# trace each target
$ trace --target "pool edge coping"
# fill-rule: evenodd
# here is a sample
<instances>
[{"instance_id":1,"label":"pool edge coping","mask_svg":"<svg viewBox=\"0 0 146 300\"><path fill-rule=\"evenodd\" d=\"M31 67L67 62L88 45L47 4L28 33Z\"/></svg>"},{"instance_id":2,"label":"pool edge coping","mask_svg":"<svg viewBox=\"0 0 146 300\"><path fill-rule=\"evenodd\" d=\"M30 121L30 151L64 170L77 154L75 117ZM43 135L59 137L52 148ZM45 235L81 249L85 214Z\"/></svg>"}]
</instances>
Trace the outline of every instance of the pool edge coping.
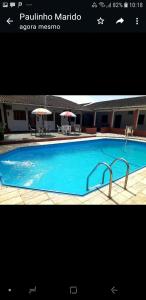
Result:
<instances>
[{"instance_id":1,"label":"pool edge coping","mask_svg":"<svg viewBox=\"0 0 146 300\"><path fill-rule=\"evenodd\" d=\"M19 149L30 147L34 147L46 145L61 144L81 142L103 139L120 140L126 141L126 139L123 137L115 137L107 136L103 137L101 136L99 137L96 136L92 137L88 137L83 140L83 138L75 139L64 140L46 141L32 143L28 143L28 145L24 143L25 144L11 144L14 145L19 145L13 148L15 149L9 149L1 153L0 152L0 156L4 154L6 154L12 151ZM146 140L138 139L129 138L127 141L139 142L146 143ZM3 146L10 146L8 145L0 145Z\"/></svg>"}]
</instances>

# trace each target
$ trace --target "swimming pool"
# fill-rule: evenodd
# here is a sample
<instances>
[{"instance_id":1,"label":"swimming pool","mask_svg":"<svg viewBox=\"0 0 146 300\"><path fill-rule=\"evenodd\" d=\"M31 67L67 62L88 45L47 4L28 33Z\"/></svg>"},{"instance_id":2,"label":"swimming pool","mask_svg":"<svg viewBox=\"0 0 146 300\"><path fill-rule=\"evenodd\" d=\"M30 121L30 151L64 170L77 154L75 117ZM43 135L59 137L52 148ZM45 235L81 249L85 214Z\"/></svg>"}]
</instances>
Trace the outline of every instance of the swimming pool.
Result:
<instances>
[{"instance_id":1,"label":"swimming pool","mask_svg":"<svg viewBox=\"0 0 146 300\"><path fill-rule=\"evenodd\" d=\"M125 145L125 140L115 139L100 139L98 140L93 140L53 144L40 146L35 146L18 148L16 149L0 155L0 177L1 175L3 185L33 189L57 192L79 195L84 195L88 193L86 189L87 177L98 162L105 162L109 164L116 158L119 157L125 158L130 164L130 173L131 173L146 166L146 143L133 141L129 141L129 139ZM113 181L125 176L126 170L126 165L119 161L114 165L112 166L113 174ZM93 174L90 178L90 187L99 184L99 187L102 187L102 176L105 166L101 165ZM109 173L106 172L104 184L109 183Z\"/></svg>"}]
</instances>

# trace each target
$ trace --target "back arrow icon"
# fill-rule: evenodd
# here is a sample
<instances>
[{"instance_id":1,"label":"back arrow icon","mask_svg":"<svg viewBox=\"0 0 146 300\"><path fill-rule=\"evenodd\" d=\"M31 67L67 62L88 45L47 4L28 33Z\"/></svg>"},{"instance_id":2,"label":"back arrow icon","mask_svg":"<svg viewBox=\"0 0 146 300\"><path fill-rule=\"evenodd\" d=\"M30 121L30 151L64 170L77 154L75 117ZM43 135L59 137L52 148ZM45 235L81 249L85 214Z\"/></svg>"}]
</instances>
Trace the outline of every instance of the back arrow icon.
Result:
<instances>
[{"instance_id":1,"label":"back arrow icon","mask_svg":"<svg viewBox=\"0 0 146 300\"><path fill-rule=\"evenodd\" d=\"M115 294L117 294L115 293L119 291L115 288L115 287L114 285L111 290L112 293Z\"/></svg>"},{"instance_id":2,"label":"back arrow icon","mask_svg":"<svg viewBox=\"0 0 146 300\"><path fill-rule=\"evenodd\" d=\"M6 22L10 25L13 21L13 19L12 21L9 17Z\"/></svg>"}]
</instances>

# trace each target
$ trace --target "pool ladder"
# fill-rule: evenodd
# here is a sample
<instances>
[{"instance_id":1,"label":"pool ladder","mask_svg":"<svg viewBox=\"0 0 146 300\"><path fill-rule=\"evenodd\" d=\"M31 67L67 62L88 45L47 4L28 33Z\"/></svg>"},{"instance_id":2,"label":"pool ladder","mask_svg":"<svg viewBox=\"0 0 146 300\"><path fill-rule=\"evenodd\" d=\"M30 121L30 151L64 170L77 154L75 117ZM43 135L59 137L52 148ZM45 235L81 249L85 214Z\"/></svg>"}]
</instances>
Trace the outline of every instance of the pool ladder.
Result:
<instances>
[{"instance_id":1,"label":"pool ladder","mask_svg":"<svg viewBox=\"0 0 146 300\"><path fill-rule=\"evenodd\" d=\"M111 166L118 161L121 161L125 163L127 168L125 178L124 187L122 187L126 190L128 179L130 166L128 162L123 158L116 158L110 165L104 162L101 162L96 165L90 173L87 178L86 189L87 191L96 190L94 189L99 188L99 185L97 185L90 187L89 184L89 179L90 177L94 172L100 165L105 165L106 167L106 168L103 173L102 180L102 184L104 184L104 180L106 171L109 170L110 176L109 189L108 196L111 200L112 196L111 198L112 186L112 180L113 172Z\"/></svg>"}]
</instances>

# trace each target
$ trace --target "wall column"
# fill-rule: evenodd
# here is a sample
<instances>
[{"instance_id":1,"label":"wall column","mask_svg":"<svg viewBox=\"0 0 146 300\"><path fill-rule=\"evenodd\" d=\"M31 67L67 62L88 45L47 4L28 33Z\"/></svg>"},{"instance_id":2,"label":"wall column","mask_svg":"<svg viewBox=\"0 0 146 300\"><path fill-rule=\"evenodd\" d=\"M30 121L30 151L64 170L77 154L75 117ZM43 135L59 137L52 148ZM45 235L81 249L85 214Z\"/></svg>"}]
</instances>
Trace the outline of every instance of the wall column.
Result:
<instances>
[{"instance_id":1,"label":"wall column","mask_svg":"<svg viewBox=\"0 0 146 300\"><path fill-rule=\"evenodd\" d=\"M53 116L54 128L53 130L55 131L56 127L55 124L55 116L56 116L55 112L53 112Z\"/></svg>"},{"instance_id":2,"label":"wall column","mask_svg":"<svg viewBox=\"0 0 146 300\"><path fill-rule=\"evenodd\" d=\"M93 125L95 128L96 124L96 112L94 112L94 120Z\"/></svg>"},{"instance_id":3,"label":"wall column","mask_svg":"<svg viewBox=\"0 0 146 300\"><path fill-rule=\"evenodd\" d=\"M25 108L26 120L26 126L28 132L29 130L29 123L28 114L28 110L29 109Z\"/></svg>"},{"instance_id":4,"label":"wall column","mask_svg":"<svg viewBox=\"0 0 146 300\"><path fill-rule=\"evenodd\" d=\"M139 110L138 109L134 111L133 112L133 128L136 129L137 127L139 114Z\"/></svg>"},{"instance_id":5,"label":"wall column","mask_svg":"<svg viewBox=\"0 0 146 300\"><path fill-rule=\"evenodd\" d=\"M82 124L83 114L81 111L80 116L80 125L82 129Z\"/></svg>"},{"instance_id":6,"label":"wall column","mask_svg":"<svg viewBox=\"0 0 146 300\"><path fill-rule=\"evenodd\" d=\"M110 113L109 120L109 124L110 128L113 128L114 120L114 111L111 111Z\"/></svg>"}]
</instances>

